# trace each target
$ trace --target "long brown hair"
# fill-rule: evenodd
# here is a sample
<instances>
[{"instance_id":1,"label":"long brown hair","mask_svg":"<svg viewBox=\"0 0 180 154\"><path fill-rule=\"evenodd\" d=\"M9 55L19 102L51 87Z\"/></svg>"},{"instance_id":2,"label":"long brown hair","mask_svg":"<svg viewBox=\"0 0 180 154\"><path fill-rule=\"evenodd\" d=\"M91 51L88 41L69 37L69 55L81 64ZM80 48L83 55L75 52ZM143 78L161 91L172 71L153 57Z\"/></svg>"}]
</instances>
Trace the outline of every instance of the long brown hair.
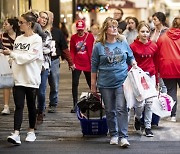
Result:
<instances>
[{"instance_id":1,"label":"long brown hair","mask_svg":"<svg viewBox=\"0 0 180 154\"><path fill-rule=\"evenodd\" d=\"M180 28L180 16L176 17L175 17L172 23L172 28Z\"/></svg>"}]
</instances>

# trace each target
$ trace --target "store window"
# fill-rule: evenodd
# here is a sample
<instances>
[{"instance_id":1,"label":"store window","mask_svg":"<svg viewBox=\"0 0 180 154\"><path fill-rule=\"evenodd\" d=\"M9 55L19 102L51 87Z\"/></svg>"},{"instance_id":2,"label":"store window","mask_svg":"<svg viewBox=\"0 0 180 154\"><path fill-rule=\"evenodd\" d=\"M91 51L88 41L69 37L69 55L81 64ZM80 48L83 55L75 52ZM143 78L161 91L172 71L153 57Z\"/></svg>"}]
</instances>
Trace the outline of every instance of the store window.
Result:
<instances>
[{"instance_id":1,"label":"store window","mask_svg":"<svg viewBox=\"0 0 180 154\"><path fill-rule=\"evenodd\" d=\"M10 0L12 1L6 0L0 0L0 30L2 30L2 26L3 22L5 19L6 18L14 17L18 17L18 0Z\"/></svg>"}]
</instances>

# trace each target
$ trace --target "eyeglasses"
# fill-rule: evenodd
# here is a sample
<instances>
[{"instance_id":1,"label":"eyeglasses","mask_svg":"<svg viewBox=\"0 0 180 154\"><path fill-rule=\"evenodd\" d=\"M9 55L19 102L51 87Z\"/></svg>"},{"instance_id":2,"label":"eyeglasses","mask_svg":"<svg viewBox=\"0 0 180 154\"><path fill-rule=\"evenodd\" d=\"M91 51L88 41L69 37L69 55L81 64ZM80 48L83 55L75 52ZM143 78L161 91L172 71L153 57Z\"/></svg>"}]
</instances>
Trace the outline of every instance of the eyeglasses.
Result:
<instances>
[{"instance_id":1,"label":"eyeglasses","mask_svg":"<svg viewBox=\"0 0 180 154\"><path fill-rule=\"evenodd\" d=\"M48 20L48 18L43 16L40 16L40 18L47 20Z\"/></svg>"},{"instance_id":2,"label":"eyeglasses","mask_svg":"<svg viewBox=\"0 0 180 154\"><path fill-rule=\"evenodd\" d=\"M117 26L112 25L107 27L113 29L111 28L116 29L119 27Z\"/></svg>"},{"instance_id":3,"label":"eyeglasses","mask_svg":"<svg viewBox=\"0 0 180 154\"><path fill-rule=\"evenodd\" d=\"M21 25L28 22L24 21L26 22L20 21L19 21L18 24Z\"/></svg>"}]
</instances>

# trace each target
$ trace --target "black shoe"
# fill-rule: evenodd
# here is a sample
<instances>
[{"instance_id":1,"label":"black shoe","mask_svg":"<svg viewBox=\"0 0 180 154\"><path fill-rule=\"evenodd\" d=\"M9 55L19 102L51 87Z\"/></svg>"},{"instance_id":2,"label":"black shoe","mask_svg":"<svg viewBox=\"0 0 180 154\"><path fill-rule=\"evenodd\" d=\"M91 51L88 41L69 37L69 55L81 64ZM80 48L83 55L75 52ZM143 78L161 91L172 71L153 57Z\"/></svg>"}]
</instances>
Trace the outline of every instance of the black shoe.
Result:
<instances>
[{"instance_id":1,"label":"black shoe","mask_svg":"<svg viewBox=\"0 0 180 154\"><path fill-rule=\"evenodd\" d=\"M139 120L135 117L135 121L134 126L136 130L136 131L140 131L141 129L141 121Z\"/></svg>"},{"instance_id":2,"label":"black shoe","mask_svg":"<svg viewBox=\"0 0 180 154\"><path fill-rule=\"evenodd\" d=\"M49 106L48 113L55 113L56 111L56 107L54 106Z\"/></svg>"},{"instance_id":3,"label":"black shoe","mask_svg":"<svg viewBox=\"0 0 180 154\"><path fill-rule=\"evenodd\" d=\"M146 128L145 129L146 137L153 137L154 136L151 130L152 129Z\"/></svg>"},{"instance_id":4,"label":"black shoe","mask_svg":"<svg viewBox=\"0 0 180 154\"><path fill-rule=\"evenodd\" d=\"M69 112L74 113L76 112L74 108L72 109L71 110L71 111Z\"/></svg>"}]
</instances>

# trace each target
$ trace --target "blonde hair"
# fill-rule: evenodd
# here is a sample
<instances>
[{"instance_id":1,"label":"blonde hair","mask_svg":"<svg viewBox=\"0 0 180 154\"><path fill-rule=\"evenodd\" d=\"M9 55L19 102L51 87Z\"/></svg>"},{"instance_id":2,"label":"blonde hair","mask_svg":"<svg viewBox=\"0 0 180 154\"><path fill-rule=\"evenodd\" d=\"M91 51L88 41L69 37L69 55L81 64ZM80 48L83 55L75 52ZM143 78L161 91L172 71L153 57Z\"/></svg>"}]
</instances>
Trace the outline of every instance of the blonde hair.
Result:
<instances>
[{"instance_id":1,"label":"blonde hair","mask_svg":"<svg viewBox=\"0 0 180 154\"><path fill-rule=\"evenodd\" d=\"M49 21L48 19L48 24L51 25L53 24L54 16L53 12L49 11L45 11L48 15Z\"/></svg>"},{"instance_id":2,"label":"blonde hair","mask_svg":"<svg viewBox=\"0 0 180 154\"><path fill-rule=\"evenodd\" d=\"M151 28L150 27L145 21L141 21L138 26L138 28L137 26L138 33L143 26L144 28L144 26L148 28L149 32L151 32Z\"/></svg>"},{"instance_id":3,"label":"blonde hair","mask_svg":"<svg viewBox=\"0 0 180 154\"><path fill-rule=\"evenodd\" d=\"M96 40L96 42L100 42L104 45L106 41L107 37L106 32L109 26L114 25L118 26L118 22L114 19L111 17L107 17L103 23L102 28L101 26L100 33L99 32L98 36ZM120 41L124 40L125 36L124 38L123 35L121 35L118 33L116 37L116 39Z\"/></svg>"}]
</instances>

